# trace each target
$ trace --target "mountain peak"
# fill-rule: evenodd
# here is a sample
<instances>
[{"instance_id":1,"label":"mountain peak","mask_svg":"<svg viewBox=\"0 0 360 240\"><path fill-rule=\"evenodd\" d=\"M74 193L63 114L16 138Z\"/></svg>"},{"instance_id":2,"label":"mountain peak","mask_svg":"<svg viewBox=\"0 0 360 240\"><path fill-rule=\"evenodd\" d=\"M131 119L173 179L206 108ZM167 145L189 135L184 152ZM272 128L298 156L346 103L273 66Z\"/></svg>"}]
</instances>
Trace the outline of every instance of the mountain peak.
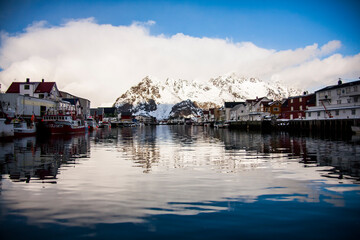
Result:
<instances>
[{"instance_id":1,"label":"mountain peak","mask_svg":"<svg viewBox=\"0 0 360 240\"><path fill-rule=\"evenodd\" d=\"M302 90L293 89L283 85L278 82L265 82L260 79L254 77L250 78L241 77L233 73L227 75L209 79L207 82L197 82L192 80L180 79L173 79L169 78L164 81L155 80L153 77L147 76L142 79L138 84L132 87L118 98L114 105L121 108L125 103L132 105L135 112L136 106L140 104L147 104L151 102L152 106L148 108L142 105L141 109L155 109L154 111L158 111L154 104L165 106L169 108L180 102L185 101L189 99L199 107L205 109L217 106L222 106L225 101L243 101L259 96L265 96L272 99L277 100L288 97L292 95L297 95L301 94ZM161 108L163 113L169 114L171 109L167 109Z\"/></svg>"}]
</instances>

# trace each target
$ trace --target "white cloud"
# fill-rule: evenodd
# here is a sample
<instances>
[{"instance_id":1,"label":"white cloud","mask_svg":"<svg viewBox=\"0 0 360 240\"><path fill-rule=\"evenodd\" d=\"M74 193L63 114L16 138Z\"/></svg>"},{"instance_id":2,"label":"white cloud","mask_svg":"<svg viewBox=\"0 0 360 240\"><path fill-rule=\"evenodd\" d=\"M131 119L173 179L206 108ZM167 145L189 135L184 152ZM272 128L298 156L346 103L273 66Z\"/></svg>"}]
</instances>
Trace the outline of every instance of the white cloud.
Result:
<instances>
[{"instance_id":1,"label":"white cloud","mask_svg":"<svg viewBox=\"0 0 360 240\"><path fill-rule=\"evenodd\" d=\"M331 41L320 47L316 44L293 50L279 51L261 48L250 42L235 43L225 39L200 38L189 36L179 33L169 37L162 35L154 36L150 34L150 26L156 23L152 20L145 23L135 22L129 26L100 25L91 19L69 20L61 26L47 26L46 22L35 23L27 28L24 33L12 36L6 33L2 33L2 45L0 51L0 78L3 88L8 87L14 79L22 81L29 77L36 82L45 77L45 81L56 81L60 89L90 99L93 107L109 102L114 102L116 98L147 75L151 75L164 80L169 77L173 78L192 79L203 81L232 72L249 77L258 77L264 80L275 79L301 88L308 89L335 83L338 77L349 78L358 78L360 74L360 55L345 57L335 53L341 46L340 41Z\"/></svg>"}]
</instances>

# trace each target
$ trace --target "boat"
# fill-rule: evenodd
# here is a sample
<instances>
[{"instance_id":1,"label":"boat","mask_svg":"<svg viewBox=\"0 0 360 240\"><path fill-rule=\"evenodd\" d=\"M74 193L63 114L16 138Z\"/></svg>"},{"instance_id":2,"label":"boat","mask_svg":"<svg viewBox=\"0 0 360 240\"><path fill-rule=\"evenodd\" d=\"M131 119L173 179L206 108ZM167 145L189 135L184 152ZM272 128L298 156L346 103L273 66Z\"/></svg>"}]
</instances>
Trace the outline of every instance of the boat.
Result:
<instances>
[{"instance_id":1,"label":"boat","mask_svg":"<svg viewBox=\"0 0 360 240\"><path fill-rule=\"evenodd\" d=\"M36 126L34 122L32 121L29 125L25 120L15 119L13 120L14 130L14 136L31 136L36 134Z\"/></svg>"},{"instance_id":2,"label":"boat","mask_svg":"<svg viewBox=\"0 0 360 240\"><path fill-rule=\"evenodd\" d=\"M11 117L9 117L9 109L5 109L3 108L3 104L4 103L0 102L0 138L13 137L14 135L14 126L11 122Z\"/></svg>"},{"instance_id":3,"label":"boat","mask_svg":"<svg viewBox=\"0 0 360 240\"><path fill-rule=\"evenodd\" d=\"M356 134L360 134L360 126L351 126L352 132L354 132Z\"/></svg>"},{"instance_id":4,"label":"boat","mask_svg":"<svg viewBox=\"0 0 360 240\"><path fill-rule=\"evenodd\" d=\"M85 125L85 121L74 116L73 114L66 113L64 114L58 114L44 115L43 119L42 120L45 126L50 132L52 134L66 134L81 133L85 133L86 128Z\"/></svg>"},{"instance_id":5,"label":"boat","mask_svg":"<svg viewBox=\"0 0 360 240\"><path fill-rule=\"evenodd\" d=\"M103 120L99 122L99 128L111 128L111 123L108 118L104 118Z\"/></svg>"},{"instance_id":6,"label":"boat","mask_svg":"<svg viewBox=\"0 0 360 240\"><path fill-rule=\"evenodd\" d=\"M88 124L88 129L91 131L96 130L98 128L98 124L96 122L92 117L88 117L86 120L87 126Z\"/></svg>"},{"instance_id":7,"label":"boat","mask_svg":"<svg viewBox=\"0 0 360 240\"><path fill-rule=\"evenodd\" d=\"M5 137L13 137L14 135L14 125L6 118L0 117L0 138Z\"/></svg>"},{"instance_id":8,"label":"boat","mask_svg":"<svg viewBox=\"0 0 360 240\"><path fill-rule=\"evenodd\" d=\"M228 128L229 127L229 123L227 122L215 122L214 127L217 128Z\"/></svg>"}]
</instances>

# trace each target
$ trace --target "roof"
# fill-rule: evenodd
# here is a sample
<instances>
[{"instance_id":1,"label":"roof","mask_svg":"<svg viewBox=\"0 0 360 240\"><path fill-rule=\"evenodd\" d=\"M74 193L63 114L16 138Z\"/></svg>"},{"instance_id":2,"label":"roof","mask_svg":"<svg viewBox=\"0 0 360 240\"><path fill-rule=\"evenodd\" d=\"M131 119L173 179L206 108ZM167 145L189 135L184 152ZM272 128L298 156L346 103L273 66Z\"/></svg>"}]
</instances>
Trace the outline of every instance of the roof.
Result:
<instances>
[{"instance_id":1,"label":"roof","mask_svg":"<svg viewBox=\"0 0 360 240\"><path fill-rule=\"evenodd\" d=\"M32 85L37 84L37 86L34 92L35 93L50 93L52 89L56 83L54 82L13 82L10 86L6 92L7 93L20 93L20 85L24 85L25 84L29 85L32 84Z\"/></svg>"},{"instance_id":2,"label":"roof","mask_svg":"<svg viewBox=\"0 0 360 240\"><path fill-rule=\"evenodd\" d=\"M20 87L19 89L20 83L18 82L13 82L10 86L6 92L7 93L17 93L21 92L19 91Z\"/></svg>"},{"instance_id":3,"label":"roof","mask_svg":"<svg viewBox=\"0 0 360 240\"><path fill-rule=\"evenodd\" d=\"M319 90L315 91L317 92L331 90L339 88L347 87L351 86L360 85L360 80L351 82L345 83L343 83L335 85L328 86Z\"/></svg>"},{"instance_id":4,"label":"roof","mask_svg":"<svg viewBox=\"0 0 360 240\"><path fill-rule=\"evenodd\" d=\"M245 107L247 105L245 104L247 103L243 102L237 105L233 108L232 109L231 111L235 111L242 107Z\"/></svg>"},{"instance_id":5,"label":"roof","mask_svg":"<svg viewBox=\"0 0 360 240\"><path fill-rule=\"evenodd\" d=\"M25 84L35 84L39 82L14 82L10 85L10 86L6 92L7 93L20 93L20 85Z\"/></svg>"},{"instance_id":6,"label":"roof","mask_svg":"<svg viewBox=\"0 0 360 240\"><path fill-rule=\"evenodd\" d=\"M311 98L315 96L315 94L313 93L309 93L311 94L307 94L295 96L288 97L288 99L304 98Z\"/></svg>"},{"instance_id":7,"label":"roof","mask_svg":"<svg viewBox=\"0 0 360 240\"><path fill-rule=\"evenodd\" d=\"M61 100L66 101L73 105L77 105L76 104L78 101L78 99L72 98L64 98Z\"/></svg>"},{"instance_id":8,"label":"roof","mask_svg":"<svg viewBox=\"0 0 360 240\"><path fill-rule=\"evenodd\" d=\"M33 92L36 93L50 93L56 83L54 82L40 82L35 91Z\"/></svg>"},{"instance_id":9,"label":"roof","mask_svg":"<svg viewBox=\"0 0 360 240\"><path fill-rule=\"evenodd\" d=\"M244 104L244 102L226 102L224 104L226 109L227 108L232 108L239 104Z\"/></svg>"}]
</instances>

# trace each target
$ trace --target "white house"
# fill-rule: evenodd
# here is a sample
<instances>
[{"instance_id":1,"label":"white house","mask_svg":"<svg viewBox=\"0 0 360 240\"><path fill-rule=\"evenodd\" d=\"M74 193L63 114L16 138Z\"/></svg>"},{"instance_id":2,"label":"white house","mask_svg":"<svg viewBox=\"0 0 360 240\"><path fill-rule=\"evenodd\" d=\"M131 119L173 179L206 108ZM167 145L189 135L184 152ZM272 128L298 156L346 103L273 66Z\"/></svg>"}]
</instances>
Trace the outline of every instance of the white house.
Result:
<instances>
[{"instance_id":1,"label":"white house","mask_svg":"<svg viewBox=\"0 0 360 240\"><path fill-rule=\"evenodd\" d=\"M342 83L340 78L337 85L328 86L315 92L316 96L316 106L312 107L309 107L307 111L305 111L306 115L306 119L312 120L319 119L319 120L326 119L353 119L360 118L360 80L346 83Z\"/></svg>"},{"instance_id":2,"label":"white house","mask_svg":"<svg viewBox=\"0 0 360 240\"><path fill-rule=\"evenodd\" d=\"M14 93L29 97L34 97L42 99L47 99L56 101L61 99L61 96L55 82L45 82L43 78L41 82L31 82L29 78L28 79L27 77L26 82L13 82L10 86L6 92L7 93Z\"/></svg>"},{"instance_id":3,"label":"white house","mask_svg":"<svg viewBox=\"0 0 360 240\"><path fill-rule=\"evenodd\" d=\"M231 109L229 115L230 121L259 121L263 119L266 116L270 115L270 112L266 112L265 109L264 104L267 103L267 104L271 101L266 97L262 97L264 98L259 98L246 100L246 102L239 103Z\"/></svg>"},{"instance_id":4,"label":"white house","mask_svg":"<svg viewBox=\"0 0 360 240\"><path fill-rule=\"evenodd\" d=\"M242 103L237 105L230 110L230 121L245 121L249 120L249 109L248 105L244 102Z\"/></svg>"}]
</instances>

